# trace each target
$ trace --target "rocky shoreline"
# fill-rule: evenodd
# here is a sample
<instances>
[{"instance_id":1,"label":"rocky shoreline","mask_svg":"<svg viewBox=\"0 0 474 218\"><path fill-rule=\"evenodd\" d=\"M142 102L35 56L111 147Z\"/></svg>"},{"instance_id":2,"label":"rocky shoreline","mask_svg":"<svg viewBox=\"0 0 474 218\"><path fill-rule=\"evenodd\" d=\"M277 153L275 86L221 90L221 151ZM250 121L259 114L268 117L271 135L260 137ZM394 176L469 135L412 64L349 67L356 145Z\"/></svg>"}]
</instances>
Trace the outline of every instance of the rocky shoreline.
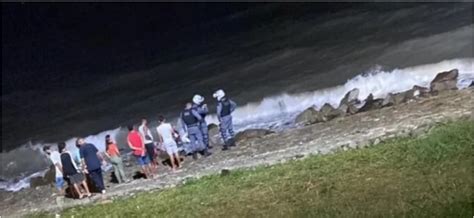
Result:
<instances>
[{"instance_id":1,"label":"rocky shoreline","mask_svg":"<svg viewBox=\"0 0 474 218\"><path fill-rule=\"evenodd\" d=\"M345 95L337 109L328 104L319 109L309 108L299 115L296 121L299 127L281 132L274 132L267 130L247 130L241 133L236 137L238 146L229 151L223 152L217 146L212 156L194 161L186 160L182 171L174 174L166 167L160 166L158 170L158 178L151 180L138 179L126 184L119 184L107 183L108 191L104 196L96 196L89 199L78 200L58 198L51 195L53 189L51 185L42 186L42 180L36 187L16 192L0 192L2 202L0 209L2 217L20 216L39 211L57 211L69 207L94 203L109 203L121 196L131 196L138 192L165 189L184 183L190 178L195 178L241 168L251 168L263 165L271 165L305 157L309 155L329 154L337 151L360 148L377 144L389 138L401 136L418 136L428 131L437 124L459 119L470 119L474 121L474 88L455 90L457 75L457 71L453 70L441 73L433 80L430 88L417 87L402 93L389 94L386 99L374 99L370 96L363 102L357 102L358 90L353 90ZM215 144L218 140L217 127L210 128L211 142ZM125 170L130 173L136 172L133 163Z\"/></svg>"}]
</instances>

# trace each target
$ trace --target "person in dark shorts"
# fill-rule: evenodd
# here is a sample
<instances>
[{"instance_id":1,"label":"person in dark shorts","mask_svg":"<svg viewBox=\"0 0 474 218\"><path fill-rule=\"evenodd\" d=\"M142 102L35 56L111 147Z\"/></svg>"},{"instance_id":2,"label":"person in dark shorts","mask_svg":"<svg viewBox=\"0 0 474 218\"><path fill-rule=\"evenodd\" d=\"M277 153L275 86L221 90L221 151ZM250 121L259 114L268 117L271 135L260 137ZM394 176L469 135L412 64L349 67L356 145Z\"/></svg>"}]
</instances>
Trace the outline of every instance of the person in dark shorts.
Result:
<instances>
[{"instance_id":1,"label":"person in dark shorts","mask_svg":"<svg viewBox=\"0 0 474 218\"><path fill-rule=\"evenodd\" d=\"M150 161L151 161L151 165L155 168L157 167L158 163L156 156L157 152L156 151L156 147L154 143L154 139L152 134L149 128L148 127L147 121L144 117L141 124L138 129L138 130L143 139L145 145L146 153Z\"/></svg>"},{"instance_id":2,"label":"person in dark shorts","mask_svg":"<svg viewBox=\"0 0 474 218\"><path fill-rule=\"evenodd\" d=\"M66 149L66 143L62 142L58 144L58 150L61 154L60 156L62 165L62 169L64 177L68 180L70 184L72 184L75 190L79 195L79 199L81 199L85 196L89 197L92 195L91 194L86 183L84 174L79 171L79 169L76 164L72 157L71 153ZM82 187L85 191L85 193L84 194L81 190L80 185L82 185Z\"/></svg>"}]
</instances>

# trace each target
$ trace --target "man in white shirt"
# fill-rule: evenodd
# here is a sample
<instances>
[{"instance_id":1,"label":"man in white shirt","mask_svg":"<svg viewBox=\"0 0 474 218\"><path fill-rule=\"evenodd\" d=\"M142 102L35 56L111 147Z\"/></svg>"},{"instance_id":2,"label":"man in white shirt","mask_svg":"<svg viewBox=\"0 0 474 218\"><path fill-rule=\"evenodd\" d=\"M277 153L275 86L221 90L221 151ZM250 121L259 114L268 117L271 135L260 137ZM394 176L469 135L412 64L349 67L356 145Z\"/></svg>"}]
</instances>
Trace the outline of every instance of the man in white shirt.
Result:
<instances>
[{"instance_id":1,"label":"man in white shirt","mask_svg":"<svg viewBox=\"0 0 474 218\"><path fill-rule=\"evenodd\" d=\"M180 159L178 152L178 148L175 140L176 132L170 123L166 123L165 117L161 116L159 118L160 125L156 128L158 133L159 138L159 142L161 143L168 154L169 155L173 171L176 171L177 165L180 169L181 168L181 164Z\"/></svg>"},{"instance_id":2,"label":"man in white shirt","mask_svg":"<svg viewBox=\"0 0 474 218\"><path fill-rule=\"evenodd\" d=\"M154 140L150 130L149 129L147 125L147 121L144 117L142 120L142 124L138 127L139 132L142 136L143 137L146 150L146 152L152 164L155 167L155 169L158 164L157 160L156 159L156 149L153 140Z\"/></svg>"},{"instance_id":3,"label":"man in white shirt","mask_svg":"<svg viewBox=\"0 0 474 218\"><path fill-rule=\"evenodd\" d=\"M43 147L43 151L47 154L49 158L55 167L55 185L58 190L60 195L64 195L65 192L64 187L65 182L63 177L61 161L60 155L58 151L55 151L51 150L50 146L47 146L47 145Z\"/></svg>"}]
</instances>

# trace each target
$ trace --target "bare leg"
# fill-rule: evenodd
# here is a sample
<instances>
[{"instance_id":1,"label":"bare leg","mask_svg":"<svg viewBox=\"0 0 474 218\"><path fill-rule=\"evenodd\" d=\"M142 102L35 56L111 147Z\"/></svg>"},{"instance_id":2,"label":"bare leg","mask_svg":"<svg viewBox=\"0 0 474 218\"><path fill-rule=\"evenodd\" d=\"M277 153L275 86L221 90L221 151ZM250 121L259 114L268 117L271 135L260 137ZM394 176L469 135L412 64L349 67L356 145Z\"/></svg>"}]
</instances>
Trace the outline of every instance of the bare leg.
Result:
<instances>
[{"instance_id":1,"label":"bare leg","mask_svg":"<svg viewBox=\"0 0 474 218\"><path fill-rule=\"evenodd\" d=\"M175 153L174 156L176 159L178 167L181 168L182 166L179 154Z\"/></svg>"},{"instance_id":2,"label":"bare leg","mask_svg":"<svg viewBox=\"0 0 474 218\"><path fill-rule=\"evenodd\" d=\"M73 186L75 190L79 195L79 199L82 199L84 196L80 190L79 186L77 185L79 184L73 184Z\"/></svg>"},{"instance_id":3,"label":"bare leg","mask_svg":"<svg viewBox=\"0 0 474 218\"><path fill-rule=\"evenodd\" d=\"M92 194L90 192L88 186L86 182L86 180L83 180L85 181L81 181L83 182L81 183L84 188L86 192L86 195L89 196Z\"/></svg>"},{"instance_id":4,"label":"bare leg","mask_svg":"<svg viewBox=\"0 0 474 218\"><path fill-rule=\"evenodd\" d=\"M148 165L143 165L142 168L142 170L145 175L147 179L151 178L150 170L150 166Z\"/></svg>"},{"instance_id":5,"label":"bare leg","mask_svg":"<svg viewBox=\"0 0 474 218\"><path fill-rule=\"evenodd\" d=\"M174 158L175 160L174 155L175 154L171 154L170 156L170 160L173 172L174 171L176 171L176 166Z\"/></svg>"},{"instance_id":6,"label":"bare leg","mask_svg":"<svg viewBox=\"0 0 474 218\"><path fill-rule=\"evenodd\" d=\"M149 164L146 166L148 170L148 175L149 173L151 179L152 178L154 177L154 171L152 165L153 164Z\"/></svg>"}]
</instances>

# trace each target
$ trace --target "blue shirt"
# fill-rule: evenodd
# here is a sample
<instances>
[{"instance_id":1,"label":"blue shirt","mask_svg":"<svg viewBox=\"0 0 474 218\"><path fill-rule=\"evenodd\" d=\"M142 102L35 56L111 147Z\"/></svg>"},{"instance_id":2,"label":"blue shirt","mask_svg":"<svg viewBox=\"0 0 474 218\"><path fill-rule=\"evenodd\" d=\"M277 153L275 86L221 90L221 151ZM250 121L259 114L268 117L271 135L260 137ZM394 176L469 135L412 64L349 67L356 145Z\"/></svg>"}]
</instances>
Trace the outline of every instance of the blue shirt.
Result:
<instances>
[{"instance_id":1,"label":"blue shirt","mask_svg":"<svg viewBox=\"0 0 474 218\"><path fill-rule=\"evenodd\" d=\"M92 144L85 144L80 147L80 157L84 159L87 169L87 170L92 171L101 168L101 163L97 155L98 151L98 149Z\"/></svg>"}]
</instances>

